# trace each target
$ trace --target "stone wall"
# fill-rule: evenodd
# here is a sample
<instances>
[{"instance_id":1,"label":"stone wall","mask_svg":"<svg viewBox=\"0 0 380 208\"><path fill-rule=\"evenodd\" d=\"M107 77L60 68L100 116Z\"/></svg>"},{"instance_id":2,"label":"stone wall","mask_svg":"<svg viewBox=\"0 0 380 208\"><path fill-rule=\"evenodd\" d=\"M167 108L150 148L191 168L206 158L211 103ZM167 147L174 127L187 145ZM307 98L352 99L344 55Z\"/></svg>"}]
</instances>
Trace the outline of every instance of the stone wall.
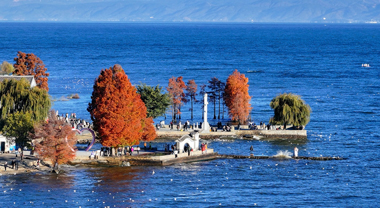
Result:
<instances>
[{"instance_id":1,"label":"stone wall","mask_svg":"<svg viewBox=\"0 0 380 208\"><path fill-rule=\"evenodd\" d=\"M307 131L305 130L237 130L236 133L239 136L257 136L261 139L278 139L276 138L283 139L290 139L307 138Z\"/></svg>"}]
</instances>

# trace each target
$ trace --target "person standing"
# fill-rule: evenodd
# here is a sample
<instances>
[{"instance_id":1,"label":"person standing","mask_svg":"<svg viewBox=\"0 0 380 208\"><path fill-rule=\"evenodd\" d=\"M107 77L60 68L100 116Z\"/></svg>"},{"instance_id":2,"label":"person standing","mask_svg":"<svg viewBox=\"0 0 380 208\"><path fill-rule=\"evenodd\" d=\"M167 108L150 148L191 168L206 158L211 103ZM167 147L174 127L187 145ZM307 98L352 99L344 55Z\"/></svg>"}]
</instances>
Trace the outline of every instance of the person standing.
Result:
<instances>
[{"instance_id":1,"label":"person standing","mask_svg":"<svg viewBox=\"0 0 380 208\"><path fill-rule=\"evenodd\" d=\"M6 172L7 167L7 163L6 161L4 165L4 166Z\"/></svg>"},{"instance_id":2,"label":"person standing","mask_svg":"<svg viewBox=\"0 0 380 208\"><path fill-rule=\"evenodd\" d=\"M298 148L296 146L294 149L294 157L298 157Z\"/></svg>"}]
</instances>

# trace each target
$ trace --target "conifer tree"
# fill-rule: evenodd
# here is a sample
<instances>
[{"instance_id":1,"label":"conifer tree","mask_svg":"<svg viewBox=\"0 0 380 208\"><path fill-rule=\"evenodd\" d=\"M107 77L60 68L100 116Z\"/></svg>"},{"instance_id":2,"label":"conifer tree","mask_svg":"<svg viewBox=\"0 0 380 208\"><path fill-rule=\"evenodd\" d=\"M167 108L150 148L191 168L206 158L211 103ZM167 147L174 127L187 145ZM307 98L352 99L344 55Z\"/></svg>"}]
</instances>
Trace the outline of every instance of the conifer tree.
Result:
<instances>
[{"instance_id":1,"label":"conifer tree","mask_svg":"<svg viewBox=\"0 0 380 208\"><path fill-rule=\"evenodd\" d=\"M179 115L179 119L180 119L180 115L181 113L180 108L183 103L181 102L185 101L185 96L184 89L186 89L186 86L183 80L182 76L181 76L177 78L173 77L169 79L167 90L170 96L173 108L173 111L172 116L173 114L172 120L176 121L177 115Z\"/></svg>"},{"instance_id":2,"label":"conifer tree","mask_svg":"<svg viewBox=\"0 0 380 208\"><path fill-rule=\"evenodd\" d=\"M148 86L145 84L141 84L137 86L137 91L140 95L142 100L147 108L147 117L149 117L156 118L156 117L164 115L167 109L170 105L170 99L169 94L165 93L162 92L162 87L157 86L155 87Z\"/></svg>"},{"instance_id":3,"label":"conifer tree","mask_svg":"<svg viewBox=\"0 0 380 208\"><path fill-rule=\"evenodd\" d=\"M13 74L20 75L34 75L35 80L38 87L47 91L49 91L48 83L48 79L49 73L46 73L47 69L42 61L42 60L32 53L28 54L19 51L16 58L14 58L15 62L14 66L14 70Z\"/></svg>"},{"instance_id":4,"label":"conifer tree","mask_svg":"<svg viewBox=\"0 0 380 208\"><path fill-rule=\"evenodd\" d=\"M236 69L228 78L226 83L224 99L229 110L229 115L232 120L238 121L243 124L248 118L250 112L252 108L249 102L251 98L248 93L249 87L248 82L248 78L246 78L244 74L240 74Z\"/></svg>"},{"instance_id":5,"label":"conifer tree","mask_svg":"<svg viewBox=\"0 0 380 208\"><path fill-rule=\"evenodd\" d=\"M62 120L58 120L55 114L54 110L51 110L49 113L48 121L40 123L34 127L34 134L31 135L35 141L35 149L41 159L51 161L53 165L58 164L63 164L67 163L75 158L76 154L75 153L76 149L75 145L77 141L76 132L72 130L71 126Z\"/></svg>"},{"instance_id":6,"label":"conifer tree","mask_svg":"<svg viewBox=\"0 0 380 208\"><path fill-rule=\"evenodd\" d=\"M95 81L92 96L92 100L87 109L90 112L94 127L100 137L102 145L110 147L126 146L137 145L141 139L152 140L156 137L148 133L154 131L154 127L152 124L152 120L147 119L147 109L136 90L136 88L132 86L126 74L119 64L115 66L102 70L99 76Z\"/></svg>"},{"instance_id":7,"label":"conifer tree","mask_svg":"<svg viewBox=\"0 0 380 208\"><path fill-rule=\"evenodd\" d=\"M208 87L204 84L200 85L200 90L199 94L201 98L196 102L201 104L201 107L202 119L204 119L204 115L203 111L204 107L204 95L206 92L206 87Z\"/></svg>"},{"instance_id":8,"label":"conifer tree","mask_svg":"<svg viewBox=\"0 0 380 208\"><path fill-rule=\"evenodd\" d=\"M279 95L272 99L270 106L274 111L274 116L270 119L270 123L276 125L284 125L285 130L287 124L291 124L297 127L300 126L305 126L310 120L310 116L311 110L310 106L303 101L300 96L290 93L285 93Z\"/></svg>"},{"instance_id":9,"label":"conifer tree","mask_svg":"<svg viewBox=\"0 0 380 208\"><path fill-rule=\"evenodd\" d=\"M190 107L191 113L191 120L193 120L193 112L194 108L193 107L193 103L197 101L196 99L197 91L197 85L194 80L194 79L190 80L189 80L186 87L186 92L187 90L186 96L190 97L191 105L191 109Z\"/></svg>"},{"instance_id":10,"label":"conifer tree","mask_svg":"<svg viewBox=\"0 0 380 208\"><path fill-rule=\"evenodd\" d=\"M212 79L207 82L209 83L208 87L210 90L210 95L209 93L210 99L208 100L213 103L214 109L214 115L213 119L216 119L216 102L218 98L217 99L218 91L217 93L218 88L218 84L220 81L218 78L214 77L212 78L210 78Z\"/></svg>"}]
</instances>

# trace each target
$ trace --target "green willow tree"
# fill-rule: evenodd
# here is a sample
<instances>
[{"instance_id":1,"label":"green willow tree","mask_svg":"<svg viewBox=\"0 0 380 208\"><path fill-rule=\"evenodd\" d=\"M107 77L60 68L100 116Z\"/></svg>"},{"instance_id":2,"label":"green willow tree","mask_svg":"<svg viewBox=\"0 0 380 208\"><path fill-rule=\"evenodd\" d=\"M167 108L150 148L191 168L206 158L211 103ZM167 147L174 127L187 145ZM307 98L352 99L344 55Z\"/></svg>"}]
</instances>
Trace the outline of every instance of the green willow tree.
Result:
<instances>
[{"instance_id":1,"label":"green willow tree","mask_svg":"<svg viewBox=\"0 0 380 208\"><path fill-rule=\"evenodd\" d=\"M270 123L276 125L284 125L285 130L287 124L291 124L296 127L305 126L310 120L310 116L311 110L310 106L303 101L300 96L290 93L285 93L279 95L271 100L270 106L274 111L274 117L270 118Z\"/></svg>"},{"instance_id":2,"label":"green willow tree","mask_svg":"<svg viewBox=\"0 0 380 208\"><path fill-rule=\"evenodd\" d=\"M33 133L34 123L32 119L31 120L32 114L29 112L16 112L12 114L11 114L5 119L4 126L2 130L4 135L7 137L14 137L16 145L22 149L25 145L26 147L30 141L30 134Z\"/></svg>"},{"instance_id":3,"label":"green willow tree","mask_svg":"<svg viewBox=\"0 0 380 208\"><path fill-rule=\"evenodd\" d=\"M45 90L35 87L30 89L30 83L26 79L22 79L18 81L14 79L4 79L0 84L0 129L2 129L4 125L5 120L8 116L17 112L31 112L31 120L38 122L44 120L48 116L48 112L51 106L51 103L49 95Z\"/></svg>"},{"instance_id":4,"label":"green willow tree","mask_svg":"<svg viewBox=\"0 0 380 208\"><path fill-rule=\"evenodd\" d=\"M137 93L139 93L141 97L141 100L144 102L147 109L147 117L150 117L155 118L164 115L166 111L170 105L170 96L162 91L163 88L158 85L154 87L148 86L144 83L142 83L136 87L137 89Z\"/></svg>"}]
</instances>

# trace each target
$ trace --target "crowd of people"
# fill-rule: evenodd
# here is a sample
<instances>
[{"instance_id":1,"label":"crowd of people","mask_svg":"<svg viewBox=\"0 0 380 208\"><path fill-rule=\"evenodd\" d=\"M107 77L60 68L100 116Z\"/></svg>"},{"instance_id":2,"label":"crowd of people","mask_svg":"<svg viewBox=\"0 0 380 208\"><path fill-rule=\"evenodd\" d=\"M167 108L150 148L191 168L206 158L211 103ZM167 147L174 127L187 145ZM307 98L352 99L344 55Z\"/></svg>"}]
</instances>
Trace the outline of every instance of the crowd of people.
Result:
<instances>
[{"instance_id":1,"label":"crowd of people","mask_svg":"<svg viewBox=\"0 0 380 208\"><path fill-rule=\"evenodd\" d=\"M71 125L73 129L74 128L77 129L88 128L92 128L92 124L89 123L82 119L79 119L77 118L75 113L71 113L70 115L70 117L68 113L64 114L66 115L62 114L61 117L58 113L58 111L56 111L56 115L58 119L58 120L62 120Z\"/></svg>"},{"instance_id":2,"label":"crowd of people","mask_svg":"<svg viewBox=\"0 0 380 208\"><path fill-rule=\"evenodd\" d=\"M251 130L280 130L282 129L281 125L280 127L273 126L275 125L265 124L264 122L260 122L260 125L256 125L255 123L249 121L248 125L248 129ZM196 124L191 125L189 121L187 119L187 121L183 123L179 121L176 126L176 130L181 131L186 131L193 130L198 128L202 128L202 121L198 127ZM218 121L217 126L210 126L211 133L212 132L218 132L216 131L221 130L224 132L229 132L233 129L231 125L228 121L225 125L221 124L223 123ZM164 123L163 125L161 120L160 124L156 124L156 129L159 130L160 128L164 128L165 127ZM175 125L172 120L169 125L169 130L174 130ZM237 130L240 130L241 126L239 123L236 127Z\"/></svg>"}]
</instances>

